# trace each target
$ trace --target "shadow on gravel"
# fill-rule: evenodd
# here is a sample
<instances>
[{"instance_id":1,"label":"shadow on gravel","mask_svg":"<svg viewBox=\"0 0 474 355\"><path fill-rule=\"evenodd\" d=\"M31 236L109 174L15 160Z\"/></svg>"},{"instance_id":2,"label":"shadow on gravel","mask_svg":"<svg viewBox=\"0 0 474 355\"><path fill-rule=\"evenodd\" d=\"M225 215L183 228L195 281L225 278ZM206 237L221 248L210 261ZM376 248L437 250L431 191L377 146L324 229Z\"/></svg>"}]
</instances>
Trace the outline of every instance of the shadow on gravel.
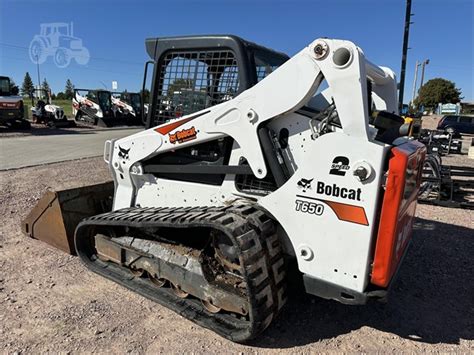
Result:
<instances>
[{"instance_id":1,"label":"shadow on gravel","mask_svg":"<svg viewBox=\"0 0 474 355\"><path fill-rule=\"evenodd\" d=\"M250 345L267 348L286 348L303 345L334 337L367 326L418 342L459 344L460 339L474 340L474 310L473 306L474 284L474 264L473 260L474 244L474 230L468 228L417 218L412 243L391 293L387 304L375 302L365 306L346 306L333 301L328 301L303 295L303 291L294 289L290 291L289 300L282 313L267 331Z\"/></svg>"},{"instance_id":2,"label":"shadow on gravel","mask_svg":"<svg viewBox=\"0 0 474 355\"><path fill-rule=\"evenodd\" d=\"M72 134L72 135L81 134L94 134L101 131L114 130L141 129L146 129L142 126L125 126L103 127L90 126L78 125L74 127L51 128L44 126L32 126L31 129L26 130L14 129L4 127L0 127L0 138L7 138L35 136L67 135Z\"/></svg>"},{"instance_id":3,"label":"shadow on gravel","mask_svg":"<svg viewBox=\"0 0 474 355\"><path fill-rule=\"evenodd\" d=\"M89 130L93 127L87 127L83 126L77 127L51 128L42 126L44 127L33 127L28 130L12 129L8 128L0 127L0 134L6 134L5 138L17 137L40 136L62 135L77 134L90 134L95 132Z\"/></svg>"}]
</instances>

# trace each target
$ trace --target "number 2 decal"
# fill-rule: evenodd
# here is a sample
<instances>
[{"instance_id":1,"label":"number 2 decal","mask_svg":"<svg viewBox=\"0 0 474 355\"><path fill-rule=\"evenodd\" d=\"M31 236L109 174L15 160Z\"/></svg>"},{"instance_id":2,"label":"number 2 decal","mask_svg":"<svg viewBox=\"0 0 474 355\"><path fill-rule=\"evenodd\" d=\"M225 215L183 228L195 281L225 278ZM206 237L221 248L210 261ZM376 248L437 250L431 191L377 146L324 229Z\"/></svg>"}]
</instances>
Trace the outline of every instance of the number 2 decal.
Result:
<instances>
[{"instance_id":1,"label":"number 2 decal","mask_svg":"<svg viewBox=\"0 0 474 355\"><path fill-rule=\"evenodd\" d=\"M346 172L350 168L349 164L349 160L347 157L343 156L338 156L333 159L333 160L329 174L341 176L345 176Z\"/></svg>"}]
</instances>

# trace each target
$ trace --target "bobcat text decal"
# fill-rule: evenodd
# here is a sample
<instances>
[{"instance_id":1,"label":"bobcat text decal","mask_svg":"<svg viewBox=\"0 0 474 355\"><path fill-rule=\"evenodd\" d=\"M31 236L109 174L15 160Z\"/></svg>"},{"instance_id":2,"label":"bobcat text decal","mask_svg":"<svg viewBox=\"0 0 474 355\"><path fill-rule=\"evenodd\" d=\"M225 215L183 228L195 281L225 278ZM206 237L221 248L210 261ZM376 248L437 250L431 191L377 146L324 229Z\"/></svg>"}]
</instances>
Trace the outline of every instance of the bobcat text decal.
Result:
<instances>
[{"instance_id":1,"label":"bobcat text decal","mask_svg":"<svg viewBox=\"0 0 474 355\"><path fill-rule=\"evenodd\" d=\"M338 186L335 184L330 185L325 183L321 181L318 181L316 187L316 194L324 194L328 196L338 197L346 199L361 201L361 188L353 189Z\"/></svg>"},{"instance_id":2,"label":"bobcat text decal","mask_svg":"<svg viewBox=\"0 0 474 355\"><path fill-rule=\"evenodd\" d=\"M192 128L186 129L181 130L174 133L169 133L169 139L170 143L175 144L176 142L181 143L191 140L195 139L197 137L197 133L195 127L193 126Z\"/></svg>"},{"instance_id":3,"label":"bobcat text decal","mask_svg":"<svg viewBox=\"0 0 474 355\"><path fill-rule=\"evenodd\" d=\"M361 188L350 188L338 186L337 184L327 184L321 181L314 181L314 178L310 179L301 178L297 183L297 187L306 195L296 195L297 199L295 201L296 204L295 211L321 216L325 210L324 205L327 205L336 215L339 220L345 221L367 226L369 225L365 210L362 206L328 200L321 198L307 196L307 190L311 190L318 195L323 195L357 201L361 201L361 196L362 192Z\"/></svg>"}]
</instances>

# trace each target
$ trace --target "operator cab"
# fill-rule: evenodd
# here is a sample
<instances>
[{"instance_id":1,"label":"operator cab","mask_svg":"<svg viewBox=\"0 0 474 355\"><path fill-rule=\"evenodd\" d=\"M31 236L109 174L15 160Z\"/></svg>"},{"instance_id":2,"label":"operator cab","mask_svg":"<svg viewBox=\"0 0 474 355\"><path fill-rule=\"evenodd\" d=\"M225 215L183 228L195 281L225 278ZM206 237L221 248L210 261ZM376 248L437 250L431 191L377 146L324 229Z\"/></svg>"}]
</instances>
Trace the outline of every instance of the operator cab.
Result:
<instances>
[{"instance_id":1,"label":"operator cab","mask_svg":"<svg viewBox=\"0 0 474 355\"><path fill-rule=\"evenodd\" d=\"M9 77L1 76L0 77L0 96L10 96L11 94L10 85L10 81Z\"/></svg>"},{"instance_id":2,"label":"operator cab","mask_svg":"<svg viewBox=\"0 0 474 355\"><path fill-rule=\"evenodd\" d=\"M111 93L108 91L100 90L96 90L98 91L91 91L87 94L87 98L94 102L96 102L100 107L103 112L107 114L111 109L112 105L111 100Z\"/></svg>"},{"instance_id":3,"label":"operator cab","mask_svg":"<svg viewBox=\"0 0 474 355\"><path fill-rule=\"evenodd\" d=\"M204 36L189 36L146 39L146 48L154 66L153 78L151 90L151 107L148 111L146 128L150 128L168 121L215 105L233 98L257 83L290 58L286 54L272 50L232 35L206 35Z\"/></svg>"},{"instance_id":4,"label":"operator cab","mask_svg":"<svg viewBox=\"0 0 474 355\"><path fill-rule=\"evenodd\" d=\"M141 113L141 95L138 93L136 93L122 92L119 99L130 105L137 114L139 116Z\"/></svg>"},{"instance_id":5,"label":"operator cab","mask_svg":"<svg viewBox=\"0 0 474 355\"><path fill-rule=\"evenodd\" d=\"M76 120L85 122L87 124L105 127L110 127L118 125L124 125L128 123L125 117L123 117L119 114L116 106L112 102L112 94L109 90L93 89L79 89L74 89L73 106L73 114Z\"/></svg>"}]
</instances>

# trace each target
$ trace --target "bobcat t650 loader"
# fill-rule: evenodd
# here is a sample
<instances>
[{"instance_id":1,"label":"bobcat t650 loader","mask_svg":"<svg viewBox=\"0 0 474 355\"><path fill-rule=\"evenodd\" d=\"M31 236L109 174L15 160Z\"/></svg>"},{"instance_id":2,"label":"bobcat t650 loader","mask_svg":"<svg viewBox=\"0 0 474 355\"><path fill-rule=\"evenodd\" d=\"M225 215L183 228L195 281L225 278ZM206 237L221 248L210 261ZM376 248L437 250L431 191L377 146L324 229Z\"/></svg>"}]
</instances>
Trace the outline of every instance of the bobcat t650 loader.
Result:
<instances>
[{"instance_id":1,"label":"bobcat t650 loader","mask_svg":"<svg viewBox=\"0 0 474 355\"><path fill-rule=\"evenodd\" d=\"M125 138L106 142L104 156L114 183L46 194L22 226L27 234L78 255L89 269L149 298L233 341L243 342L262 332L277 315L286 301L285 284L289 261L295 260L307 293L349 304L362 304L371 298L383 298L390 287L410 240L425 149L423 145L406 137L407 127L398 115L395 75L390 69L372 64L355 44L345 40L317 39L291 58L234 36L187 37L147 39L146 47L154 65L150 105L146 130ZM107 210L108 192L114 195L112 206Z\"/></svg>"}]
</instances>

